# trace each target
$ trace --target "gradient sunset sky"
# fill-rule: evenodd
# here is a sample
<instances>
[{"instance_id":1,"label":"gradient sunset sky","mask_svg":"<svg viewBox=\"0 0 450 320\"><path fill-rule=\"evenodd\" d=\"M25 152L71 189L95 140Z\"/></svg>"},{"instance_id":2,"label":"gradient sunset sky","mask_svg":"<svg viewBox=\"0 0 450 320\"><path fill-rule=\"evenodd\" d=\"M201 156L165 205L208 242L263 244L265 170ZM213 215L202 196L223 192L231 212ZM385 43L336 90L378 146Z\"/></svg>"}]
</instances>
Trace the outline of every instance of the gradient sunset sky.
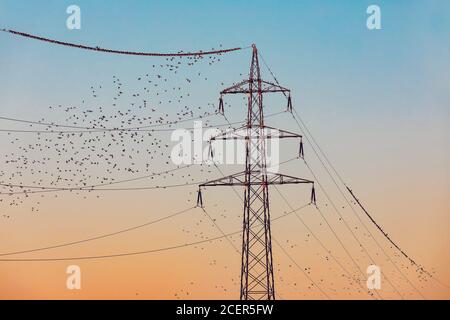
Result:
<instances>
[{"instance_id":1,"label":"gradient sunset sky","mask_svg":"<svg viewBox=\"0 0 450 320\"><path fill-rule=\"evenodd\" d=\"M86 1L24 1L0 0L0 27L34 34L64 41L121 50L161 52L193 51L256 45L281 84L291 89L295 107L319 144L344 179L387 233L412 257L443 282L450 285L450 18L450 2L437 0L355 1ZM351 275L346 274L293 214L273 222L273 236L289 256L274 243L275 278L278 297L282 299L321 299L326 297L304 276L309 276L333 299L371 299L352 279L357 278L365 286L364 272L371 263L369 254L385 275L379 295L386 299L450 298L450 289L423 275L394 249L356 206L355 210L382 248L375 243L337 189L311 148L305 140L305 157L348 225L361 241L367 252L361 249L322 191L317 189L318 206L340 238L334 237L316 208L309 206L297 213ZM238 298L240 257L225 239L163 252L110 259L49 262L0 262L0 298L5 299L201 299ZM156 72L152 66L167 63L162 58L117 56L57 46L20 38L0 32L0 116L31 120L65 121L64 114L49 111L49 105L78 106L84 99L94 107L101 103L91 96L91 86L102 87L102 103L108 109L115 91L111 80L113 75L123 80L125 96L120 102L127 109L138 77ZM31 195L21 206L11 207L8 195L0 194L0 254L54 245L102 235L160 218L196 205L196 185L172 189L106 192L83 195L62 192L58 197ZM89 256L144 251L217 237L220 233L199 208L156 224L117 236L74 246L0 258L47 258ZM246 49L221 56L221 61L211 65L205 60L193 68L181 67L179 75L170 77L168 86L182 84L190 94L189 103L202 111L215 112L219 90L247 76L252 51ZM232 190L211 188L203 194L206 209L226 233L238 232L242 225L242 203ZM9 176L6 155L19 151L18 146L37 142L32 134L0 132L0 181ZM163 181L142 181L125 185L142 187L218 178L220 174L213 166L210 172L186 169ZM309 202L309 189L301 186L286 186L282 191L295 209ZM247 108L241 99L230 99L225 113L231 122L244 120ZM68 290L66 268L74 263L82 269L82 290ZM381 7L382 30L368 30L366 9L372 3ZM313 180L303 161L296 160L281 166L279 171ZM71 3L81 7L81 30L68 30L66 9ZM270 125L301 133L289 114L282 114L267 120ZM271 192L271 216L275 218L290 210L274 188ZM285 98L278 96L267 101L266 113L274 113L285 110ZM288 141L282 150L281 161L296 157L298 146ZM0 121L0 129L30 129L28 125ZM180 106L155 103L161 112L175 114ZM175 168L161 160L151 165L154 172ZM25 171L23 176L16 176L16 183L33 184L33 178ZM228 175L243 169L238 166L221 166ZM263 78L273 81L267 69L262 65ZM238 234L230 238L239 249L241 240ZM170 92L162 94L164 102L176 97ZM171 143L169 132L160 134L165 143ZM210 124L221 124L225 120L219 117ZM350 258L338 240L342 241L354 260ZM92 172L102 175L103 168L94 168ZM31 209L40 200L38 213ZM156 98L150 94L145 98L152 102ZM191 127L193 122L186 122L181 127ZM117 178L133 178L132 174Z\"/></svg>"}]
</instances>

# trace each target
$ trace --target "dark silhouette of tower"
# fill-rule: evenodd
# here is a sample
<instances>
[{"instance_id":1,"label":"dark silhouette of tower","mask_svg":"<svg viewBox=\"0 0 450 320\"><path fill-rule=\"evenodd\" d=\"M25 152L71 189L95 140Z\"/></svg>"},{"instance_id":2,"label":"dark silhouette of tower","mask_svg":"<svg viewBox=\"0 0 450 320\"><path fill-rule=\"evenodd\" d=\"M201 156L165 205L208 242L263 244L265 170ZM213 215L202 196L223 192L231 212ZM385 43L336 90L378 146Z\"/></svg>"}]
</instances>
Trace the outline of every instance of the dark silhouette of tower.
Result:
<instances>
[{"instance_id":1,"label":"dark silhouette of tower","mask_svg":"<svg viewBox=\"0 0 450 320\"><path fill-rule=\"evenodd\" d=\"M249 78L221 92L219 103L219 112L224 113L223 96L227 94L244 94L248 96L247 122L245 126L230 131L211 138L211 142L215 140L244 139L245 143L245 171L228 176L199 185L197 204L203 206L201 191L203 187L214 186L241 186L245 188L244 195L244 206L242 240L242 258L240 300L275 300L275 294L269 201L269 185L294 184L312 184L311 201L315 203L314 183L312 181L276 173L268 172L266 162L266 139L299 138L300 142L299 156L303 158L302 136L294 133L266 126L264 120L263 95L269 93L284 93L288 98L288 111L292 110L290 90L273 83L261 79L257 47L253 45L252 57Z\"/></svg>"}]
</instances>

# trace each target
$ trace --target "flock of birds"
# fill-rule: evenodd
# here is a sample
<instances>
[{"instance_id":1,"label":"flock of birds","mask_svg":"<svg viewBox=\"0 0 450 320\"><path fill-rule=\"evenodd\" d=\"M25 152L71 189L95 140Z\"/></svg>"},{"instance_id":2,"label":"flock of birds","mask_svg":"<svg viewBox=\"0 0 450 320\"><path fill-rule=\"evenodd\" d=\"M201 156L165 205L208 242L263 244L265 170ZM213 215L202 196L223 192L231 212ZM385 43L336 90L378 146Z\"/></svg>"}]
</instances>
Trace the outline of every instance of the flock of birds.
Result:
<instances>
[{"instance_id":1,"label":"flock of birds","mask_svg":"<svg viewBox=\"0 0 450 320\"><path fill-rule=\"evenodd\" d=\"M202 120L204 126L212 125L217 111L214 103L207 103L205 107L195 105L191 95L191 86L198 82L207 82L208 78L202 71L190 72L190 76L181 76L183 67L193 67L207 58L207 66L220 62L220 56L199 57L167 58L165 64L153 64L148 72L133 79L135 85L130 85L117 75L112 75L110 83L89 86L89 95L82 98L79 105L56 105L47 107L51 118L43 117L37 121L29 121L23 129L23 133L12 130L2 137L3 141L9 139L8 146L4 148L2 165L0 171L0 205L3 218L11 218L10 208L25 209L24 204L30 204L30 212L39 213L41 203L64 195L65 190L85 200L95 190L121 182L146 177L143 181L145 185L162 186L173 180L179 183L191 183L208 173L212 179L218 175L210 165L198 165L196 171L176 169L170 159L170 143L166 135L176 128L190 126L195 119ZM180 227L180 232L190 239L204 240L216 232L214 224L205 217L195 219L191 227ZM228 263L211 258L210 267L235 274L231 280L233 287L239 287L239 277ZM214 210L215 219L227 220L231 216L226 208L219 209L217 204L209 203ZM189 297L195 284L192 282L175 294L173 298ZM228 283L215 284L215 290L224 292L231 291ZM187 202L195 204L196 193L191 189L187 194ZM239 247L240 235L234 235L229 238ZM243 214L233 212L234 218L241 219ZM176 85L171 76L181 79ZM198 245L197 250L205 250L206 246ZM96 193L94 197L99 198L102 193ZM218 241L226 244L225 238Z\"/></svg>"},{"instance_id":2,"label":"flock of birds","mask_svg":"<svg viewBox=\"0 0 450 320\"><path fill-rule=\"evenodd\" d=\"M44 118L37 121L30 121L23 135L13 131L6 134L10 138L9 145L3 150L13 150L4 154L0 174L0 203L13 207L21 206L34 193L39 193L43 197L52 190L59 191L63 189L74 191L78 194L115 183L121 178L132 179L136 176L145 174L150 175L149 180L159 180L157 186L164 186L164 180L175 175L170 157L172 146L166 135L186 122L192 127L193 120L203 120L203 126L209 126L217 113L212 103L208 103L207 108L184 102L191 97L190 86L195 81L208 81L208 77L199 72L195 72L195 76L185 77L182 82L175 86L169 75L177 75L182 67L187 66L191 67L206 59L208 66L220 62L220 56L210 56L166 58L166 64L152 65L152 71L135 79L137 85L129 86L114 74L109 85L90 86L90 96L83 99L79 106L49 106L49 115L60 120L54 121ZM191 174L185 173L176 177L186 183L191 183L195 181ZM31 205L33 213L39 211L40 200ZM1 215L5 218L11 218L3 206ZM31 139L27 134L34 130L35 135ZM171 173L166 173L160 168L167 168ZM113 97L104 97L112 92Z\"/></svg>"}]
</instances>

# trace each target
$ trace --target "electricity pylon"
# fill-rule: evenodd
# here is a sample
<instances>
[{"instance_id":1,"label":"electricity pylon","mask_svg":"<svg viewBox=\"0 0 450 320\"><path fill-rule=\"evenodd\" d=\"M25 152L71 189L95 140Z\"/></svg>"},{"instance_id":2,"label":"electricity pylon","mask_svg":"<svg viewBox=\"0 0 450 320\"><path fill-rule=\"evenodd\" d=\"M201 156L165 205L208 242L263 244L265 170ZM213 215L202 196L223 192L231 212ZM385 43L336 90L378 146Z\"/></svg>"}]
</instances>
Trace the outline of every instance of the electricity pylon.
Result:
<instances>
[{"instance_id":1,"label":"electricity pylon","mask_svg":"<svg viewBox=\"0 0 450 320\"><path fill-rule=\"evenodd\" d=\"M263 94L280 92L288 95L288 111L292 111L292 104L290 96L290 90L273 83L268 82L261 79L257 47L253 45L253 50L249 78L231 87L224 90L220 93L219 112L224 113L223 96L227 94L244 94L248 96L247 124L244 126L211 138L210 142L215 140L244 139L246 156L245 165L245 171L234 174L201 184L198 192L197 205L203 206L201 189L210 186L241 186L245 187L242 239L242 257L240 300L275 300L275 294L271 235L269 201L269 185L296 184L312 184L311 201L315 203L315 194L313 181L281 174L268 172L266 162L266 139L300 138L299 156L303 158L303 151L302 136L294 133L269 127L264 124Z\"/></svg>"}]
</instances>

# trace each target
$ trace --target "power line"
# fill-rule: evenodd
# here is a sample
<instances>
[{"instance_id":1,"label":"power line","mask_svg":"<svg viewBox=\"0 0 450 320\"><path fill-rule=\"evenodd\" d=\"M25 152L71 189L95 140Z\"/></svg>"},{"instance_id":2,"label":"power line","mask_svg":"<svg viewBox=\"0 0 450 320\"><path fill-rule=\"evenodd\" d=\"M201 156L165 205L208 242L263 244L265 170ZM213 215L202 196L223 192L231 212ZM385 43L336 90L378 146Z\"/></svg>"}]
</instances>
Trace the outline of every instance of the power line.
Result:
<instances>
[{"instance_id":1,"label":"power line","mask_svg":"<svg viewBox=\"0 0 450 320\"><path fill-rule=\"evenodd\" d=\"M359 221L374 241L375 243L393 265L394 267L407 282L411 285L413 289L417 291L422 298L425 299L423 295L416 287L406 276L395 263L390 257L384 249L378 242L371 232L362 220L344 194L331 173L326 166L320 157L312 144L311 145L312 149L325 170L328 174L336 187ZM361 246L374 264L373 259L366 249L359 241L351 230L342 216L334 203L327 194L315 175L308 163L304 160L304 161L309 170L318 182L319 186L323 191L326 196L334 208L338 215L346 225L348 230L352 233L354 238L359 242L360 248ZM300 116L294 107L293 109L297 117L293 116L294 119L301 131L304 132L306 139L310 142L307 135L305 131L297 120ZM398 291L387 277L385 276L387 280L398 294L403 298L402 294ZM313 141L319 149L320 148L315 140ZM312 137L308 130L308 135ZM302 120L302 124L304 125L304 123Z\"/></svg>"},{"instance_id":2,"label":"power line","mask_svg":"<svg viewBox=\"0 0 450 320\"><path fill-rule=\"evenodd\" d=\"M363 222L359 216L354 209L352 205L345 196L332 175L322 160L312 144L310 144L315 154L318 159L349 206L362 225L366 230L372 238L377 245L387 257L403 277L419 294L424 300L425 298L423 295L406 276L398 267L378 242L370 231ZM295 121L299 127L305 134L306 139L310 142L306 134L306 130L309 135L330 166L332 168L343 185L349 190L347 186L330 162L318 144L314 139L304 123L300 118L300 116L295 108L293 108L296 116L292 115ZM338 214L349 230L353 235L353 231L348 227L346 222L333 202L325 191L323 187L319 184L319 185ZM430 276L433 276L420 266L414 262L415 265ZM304 160L308 168L315 177L314 173L311 168L306 162L306 160ZM375 224L378 229L378 225L372 217L370 217L371 222ZM402 254L405 252L396 245L395 246ZM303 126L303 129L300 124L298 120L300 120ZM371 259L373 261L365 248L363 247ZM398 290L394 288L399 294ZM353 197L355 196L350 192ZM384 231L381 232L385 235ZM389 283L390 281L386 278ZM389 241L391 239L387 238Z\"/></svg>"},{"instance_id":3,"label":"power line","mask_svg":"<svg viewBox=\"0 0 450 320\"><path fill-rule=\"evenodd\" d=\"M180 166L176 168L155 173L143 176L121 180L98 184L82 186L78 187L68 187L46 186L25 185L19 184L14 184L0 183L0 186L14 188L37 189L47 190L64 191L74 191L85 190L89 191L89 189L111 185L141 180L145 179L166 174L180 170L193 166L193 164L187 164L189 165ZM0 193L1 194L7 194L5 193Z\"/></svg>"},{"instance_id":4,"label":"power line","mask_svg":"<svg viewBox=\"0 0 450 320\"><path fill-rule=\"evenodd\" d=\"M216 50L206 51L190 52L186 52L180 51L176 53L161 53L143 52L139 52L120 50L107 49L98 47L99 46L94 47L80 44L76 44L42 37L31 34L26 33L13 30L5 29L0 29L2 31L13 35L27 38L49 43L81 49L90 50L100 52L116 54L125 55L143 56L166 57L200 56L211 55L218 55L235 51L242 50L248 48L247 46L243 48L239 47L227 49Z\"/></svg>"},{"instance_id":5,"label":"power line","mask_svg":"<svg viewBox=\"0 0 450 320\"><path fill-rule=\"evenodd\" d=\"M359 266L349 252L337 235L328 223L323 215L322 216L322 217L326 222L330 229L336 237L341 244L344 249L349 256L357 267L361 274L364 275L362 271ZM334 257L331 253L323 244L318 237L316 237L312 231L304 222L300 217L298 217L299 219L303 224L310 232L322 246L322 247ZM280 85L279 82L270 68L260 53L259 55L266 67L267 68L277 84L278 85ZM292 208L287 200L282 194L276 186L275 187L278 192L283 198L288 205ZM350 273L341 265L337 259L334 260L347 272L347 273L350 277ZM283 96L287 97L286 92L284 91L280 91L285 95ZM377 291L377 294L381 297ZM358 282L360 286L362 285Z\"/></svg>"},{"instance_id":6,"label":"power line","mask_svg":"<svg viewBox=\"0 0 450 320\"><path fill-rule=\"evenodd\" d=\"M84 260L89 260L102 259L122 257L128 256L141 255L145 254L158 252L167 251L180 248L188 247L197 245L222 239L228 237L241 233L241 231L236 231L231 233L194 242L190 242L183 244L173 246L165 247L142 251L132 252L128 252L115 254L105 255L89 256L73 257L51 258L41 258L7 259L0 259L0 262L44 262L61 261ZM300 207L273 219L275 221L287 217L291 213L299 211L306 207L304 206ZM105 236L92 237L91 240L89 239L74 241L80 243L82 242L93 241L93 238L100 238ZM59 245L49 246L50 247L55 247ZM123 231L122 233L127 231Z\"/></svg>"},{"instance_id":7,"label":"power line","mask_svg":"<svg viewBox=\"0 0 450 320\"><path fill-rule=\"evenodd\" d=\"M175 124L201 119L213 116L218 114L218 112L213 113L208 113L195 117L188 118L177 120L172 122L155 124L143 126L124 128L115 128L93 127L81 126L60 124L56 123L36 121L9 117L0 116L0 120L30 124L39 125L49 127L53 127L73 129L82 129L87 130L85 132L98 132L121 131L138 131L142 129L174 125ZM64 133L70 133L75 131L62 131ZM76 130L75 133L81 132ZM46 132L52 132L50 131L43 131Z\"/></svg>"},{"instance_id":8,"label":"power line","mask_svg":"<svg viewBox=\"0 0 450 320\"><path fill-rule=\"evenodd\" d=\"M153 176L157 176L193 166L193 163L180 167L144 176L106 183L79 187L60 187L44 186L46 187L30 185L10 184L0 183L0 186L13 188L38 189L34 191L25 190L18 192L0 192L0 195L24 195L40 193L47 193L69 191L69 192L80 191L92 192L95 191L132 191L145 190L162 189L189 186L202 183L202 181L178 184L166 185L160 185L144 187L115 188L100 188L110 185L146 179ZM295 157L290 159L273 165L280 165L297 159L299 157Z\"/></svg>"},{"instance_id":9,"label":"power line","mask_svg":"<svg viewBox=\"0 0 450 320\"><path fill-rule=\"evenodd\" d=\"M195 206L174 213L167 216L138 225L110 233L105 234L93 237L75 241L69 242L43 247L12 252L0 253L0 256L9 256L14 255L34 252L48 250L53 249L70 246L74 245L88 242L114 236L128 232L151 225L169 219L187 212L195 208Z\"/></svg>"},{"instance_id":10,"label":"power line","mask_svg":"<svg viewBox=\"0 0 450 320\"><path fill-rule=\"evenodd\" d=\"M425 299L423 295L402 272L377 241L370 231L363 222L360 217L356 213L353 207L345 196L342 192L340 188L316 151L313 144L310 143L313 150L315 154L328 174L332 179L334 183L361 223L368 232L372 238L378 246L384 253L394 266L408 283L418 292L421 297ZM292 108L294 112L297 117L295 117L293 113L293 117L301 131L305 132L305 138L309 141L308 134L311 138L312 142L316 145L318 149L343 185L348 189L352 196L356 199L356 198L351 192L340 175L339 174L326 155L323 150L314 138L304 122L295 108ZM277 79L266 62L262 56L261 57L266 67L269 71L277 84L279 83ZM426 273L431 277L433 276L412 260L412 263ZM378 225L366 211L358 201L358 203L363 209L373 223L378 227ZM395 247L404 255L404 251L394 244ZM305 129L303 130L301 124L296 120L299 119ZM449 287L439 281L438 282L440 283L448 288ZM337 211L340 217L343 219L339 212ZM395 287L393 288L401 295ZM309 170L314 174L308 165ZM332 203L335 209L337 210L335 205ZM381 230L384 235L387 234ZM327 198L331 201L327 194ZM367 250L363 247L367 254ZM411 260L408 256L407 258ZM373 260L370 256L369 257Z\"/></svg>"},{"instance_id":11,"label":"power line","mask_svg":"<svg viewBox=\"0 0 450 320\"><path fill-rule=\"evenodd\" d=\"M345 219L337 208L337 207L320 182L315 174L312 169L306 161L307 160L303 159L307 167L313 176L316 180L320 188L325 195L328 200L331 204L338 216L344 224L344 225L350 233L354 239L363 250L368 257L372 264L376 264L373 258L369 252L364 245L363 245L354 232L350 227ZM384 273L385 272L380 273L385 277L388 282L401 298L403 299L402 295L394 285ZM332 230L336 237L337 237L333 229L323 213L321 211L317 205L316 208L320 213L329 228Z\"/></svg>"},{"instance_id":12,"label":"power line","mask_svg":"<svg viewBox=\"0 0 450 320\"><path fill-rule=\"evenodd\" d=\"M382 228L372 217L368 212L363 206L359 200L354 194L352 190L348 187L346 186L347 189L352 196L371 221L377 228L394 247L406 258L414 265L431 278L443 286L447 288L450 288L450 286L447 285L426 270L414 260L402 249L394 242L391 238Z\"/></svg>"},{"instance_id":13,"label":"power line","mask_svg":"<svg viewBox=\"0 0 450 320\"><path fill-rule=\"evenodd\" d=\"M143 251L131 252L115 254L95 256L70 257L52 258L40 258L18 259L0 259L0 262L49 262L62 261L85 260L89 260L104 259L121 257L130 256L141 255L151 253L167 251L182 248L193 246L210 242L225 238L225 236L220 236L211 238L194 242L191 242L179 245L172 246ZM239 231L225 235L230 236L234 234L238 234Z\"/></svg>"},{"instance_id":14,"label":"power line","mask_svg":"<svg viewBox=\"0 0 450 320\"><path fill-rule=\"evenodd\" d=\"M186 183L166 185L160 185L145 187L140 187L118 188L101 188L79 189L76 188L72 189L60 189L62 190L54 189L48 189L33 191L29 191L25 190L20 192L4 192L0 193L0 195L20 195L20 194L24 195L42 193L60 192L65 191L71 191L69 192L78 191L94 192L111 191L136 191L145 190L164 189L180 187L195 185L203 182L201 180L196 182Z\"/></svg>"},{"instance_id":15,"label":"power line","mask_svg":"<svg viewBox=\"0 0 450 320\"><path fill-rule=\"evenodd\" d=\"M311 134L306 125L295 108L292 108L296 116L292 115L299 128L305 135L306 139L310 142L312 150L340 193L344 199L351 209L353 213L364 228L368 233L378 247L392 264L394 267L400 274L410 285L414 290L418 292L420 296L424 299L426 299L417 287L411 282L397 265L391 258L385 250L379 243L366 225L362 220L359 214L355 210L352 204L348 200L337 183L335 179L317 152L314 146L309 139L308 134L312 141L317 147L342 183L346 186L342 179L338 173L316 141ZM308 168L314 176L313 171L305 161ZM334 208L338 213L337 207L332 203ZM400 292L395 288L393 289L399 293L400 297L401 296ZM327 198L332 202L328 195L326 194ZM339 214L339 215L343 221L343 217ZM323 189L319 182L318 182L320 187ZM374 260L369 256L372 261Z\"/></svg>"},{"instance_id":16,"label":"power line","mask_svg":"<svg viewBox=\"0 0 450 320\"><path fill-rule=\"evenodd\" d=\"M368 213L365 209L357 199L339 174L323 150L312 135L310 131L304 122L295 108L292 108L297 118L293 114L293 117L299 127L305 134L306 139L309 141L308 136L309 135L316 146L343 185L344 185L372 222L386 237L387 235L379 226L375 221ZM371 236L378 246L384 253L393 264L396 268L412 287L425 299L423 295L409 280L391 259L387 254L383 248L378 243L375 238L356 213L353 207L342 192L340 188L316 151L313 144L311 144L312 149L326 171L333 181L336 186L359 220ZM433 277L433 275L424 269L408 256L404 252L401 248L397 245L388 237L387 238L411 263L415 265L420 269L431 277ZM261 55L262 60L276 82L278 83L277 79ZM450 287L441 282L442 281L436 280L441 284L450 289ZM302 124L305 129L304 131L300 124L297 120L298 118Z\"/></svg>"},{"instance_id":17,"label":"power line","mask_svg":"<svg viewBox=\"0 0 450 320\"><path fill-rule=\"evenodd\" d=\"M115 131L124 132L171 132L175 130L194 130L194 127L189 127L185 128L173 127L174 128L158 129L138 129L114 130L110 129L104 130L77 130L59 131L49 130L51 131L43 130L32 130L10 129L0 129L0 132L17 133L26 133L49 134L61 134L68 135L73 134L71 135L77 134L111 132ZM228 126L228 124L218 124L214 125L201 126L203 128L212 128ZM239 124L243 122L236 122L233 124ZM194 120L193 118L189 120Z\"/></svg>"},{"instance_id":18,"label":"power line","mask_svg":"<svg viewBox=\"0 0 450 320\"><path fill-rule=\"evenodd\" d=\"M12 129L0 129L0 132L15 133L26 133L49 134L71 134L92 133L115 132L115 131L122 132L157 132L172 131L177 129L194 130L194 127L182 128L152 129L146 129L150 128L166 126L171 126L175 124L202 119L219 114L217 113L213 113L206 115L184 119L164 124L157 124L145 126L126 128L109 128L89 127L65 125L40 122L0 116L0 119L3 120L40 125L51 127L51 126L64 128L81 129L84 130L34 130ZM213 125L203 126L203 128L207 128L222 127L230 125L240 124L244 121L228 122L229 123L224 123ZM266 115L266 118L272 117L286 112L287 111L282 111Z\"/></svg>"},{"instance_id":19,"label":"power line","mask_svg":"<svg viewBox=\"0 0 450 320\"><path fill-rule=\"evenodd\" d=\"M273 237L274 242L279 246L282 251L297 268L302 271L303 274L307 276L308 280L313 284L313 286L317 287L322 294L328 299L331 300L331 297L314 281L306 272L293 258L287 251L279 242L278 240L277 240Z\"/></svg>"},{"instance_id":20,"label":"power line","mask_svg":"<svg viewBox=\"0 0 450 320\"><path fill-rule=\"evenodd\" d=\"M354 195L353 191L348 187L347 188L347 189L360 207L365 213L370 220L386 238L393 246L399 250L402 255L407 258L410 262L418 267L423 271L422 267L417 264L414 260L401 249L390 237L381 227L372 217L362 205L358 198Z\"/></svg>"},{"instance_id":21,"label":"power line","mask_svg":"<svg viewBox=\"0 0 450 320\"><path fill-rule=\"evenodd\" d=\"M344 266L335 256L330 249L328 249L325 245L306 223L299 215L295 214L296 217L319 244L322 248L338 265L347 275L349 278L354 280L361 288L362 289L364 289L359 279L357 279L353 278L351 274ZM281 197L285 202L288 206L290 208L292 208L292 206L285 196L279 190L276 185L275 188ZM341 243L341 244L349 257L350 257L353 262L357 267L361 274L364 275L352 256L348 251L345 246ZM377 291L377 294L381 297ZM371 295L370 292L369 295Z\"/></svg>"},{"instance_id":22,"label":"power line","mask_svg":"<svg viewBox=\"0 0 450 320\"><path fill-rule=\"evenodd\" d=\"M205 209L204 207L200 207L205 214L210 220L214 225L226 239L238 254L240 255L240 252L235 245L223 230L224 229L220 228L216 221L211 216Z\"/></svg>"}]
</instances>

